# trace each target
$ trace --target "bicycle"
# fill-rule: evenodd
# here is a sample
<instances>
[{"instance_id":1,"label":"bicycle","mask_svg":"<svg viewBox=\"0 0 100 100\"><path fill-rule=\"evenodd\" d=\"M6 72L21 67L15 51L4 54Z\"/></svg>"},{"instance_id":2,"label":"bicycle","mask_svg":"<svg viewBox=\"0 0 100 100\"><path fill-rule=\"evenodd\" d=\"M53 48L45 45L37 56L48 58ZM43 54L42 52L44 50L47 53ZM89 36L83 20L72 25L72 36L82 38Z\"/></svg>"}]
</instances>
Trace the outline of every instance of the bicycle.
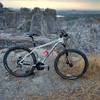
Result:
<instances>
[{"instance_id":1,"label":"bicycle","mask_svg":"<svg viewBox=\"0 0 100 100\"><path fill-rule=\"evenodd\" d=\"M26 47L22 46L17 46L9 48L5 54L4 57L3 61L5 69L11 74L17 77L24 77L29 76L33 74L35 74L35 70L43 70L47 67L49 71L49 66L44 63L51 54L57 46L59 44L61 44L64 48L57 56L54 62L54 67L57 74L64 79L67 79L72 80L77 79L83 76L87 70L88 68L88 60L86 56L82 51L75 49L66 49L66 46L65 41L66 41L71 37L63 30L61 31L60 32L60 36L59 38L52 41L48 43L38 46L36 46L36 44L34 40L34 36L36 36L36 34L29 35L29 36L32 40L34 45L34 48L32 50ZM54 44L50 51L47 51L46 49L46 57L43 58L41 62L39 59L39 55L36 53L37 49L39 50L44 47L49 45L53 44Z\"/></svg>"}]
</instances>

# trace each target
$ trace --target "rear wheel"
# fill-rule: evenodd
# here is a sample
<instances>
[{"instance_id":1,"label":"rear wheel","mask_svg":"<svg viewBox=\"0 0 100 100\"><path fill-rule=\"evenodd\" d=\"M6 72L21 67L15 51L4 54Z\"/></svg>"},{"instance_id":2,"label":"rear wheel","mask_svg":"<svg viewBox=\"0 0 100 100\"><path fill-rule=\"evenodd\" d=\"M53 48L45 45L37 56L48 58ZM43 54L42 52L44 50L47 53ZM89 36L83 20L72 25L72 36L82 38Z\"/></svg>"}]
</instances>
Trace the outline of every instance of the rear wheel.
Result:
<instances>
[{"instance_id":1,"label":"rear wheel","mask_svg":"<svg viewBox=\"0 0 100 100\"><path fill-rule=\"evenodd\" d=\"M88 66L88 60L85 54L82 52L78 50L74 49L67 49L69 50L65 50L58 54L57 59L56 57L54 65L56 73L62 77L64 79L68 79L72 80L80 78L87 70Z\"/></svg>"},{"instance_id":2,"label":"rear wheel","mask_svg":"<svg viewBox=\"0 0 100 100\"><path fill-rule=\"evenodd\" d=\"M33 66L33 64L36 64L36 59L34 54L33 53L25 58L20 65L20 63L19 63L23 58L23 56L24 58L26 54L27 56L31 51L31 50L25 47L21 47L20 46L16 47L13 47L11 48L5 53L3 61L4 65L4 66L9 73L15 76L20 77L25 77L31 75L34 69Z\"/></svg>"}]
</instances>

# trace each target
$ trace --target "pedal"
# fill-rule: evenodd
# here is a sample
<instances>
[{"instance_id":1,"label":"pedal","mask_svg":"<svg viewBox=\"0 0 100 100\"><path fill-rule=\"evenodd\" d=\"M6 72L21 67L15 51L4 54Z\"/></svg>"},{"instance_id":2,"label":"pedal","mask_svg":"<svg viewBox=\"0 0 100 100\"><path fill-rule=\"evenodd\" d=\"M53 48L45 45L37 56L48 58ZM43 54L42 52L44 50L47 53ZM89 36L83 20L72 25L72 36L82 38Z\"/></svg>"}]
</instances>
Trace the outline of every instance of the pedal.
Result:
<instances>
[{"instance_id":1,"label":"pedal","mask_svg":"<svg viewBox=\"0 0 100 100\"><path fill-rule=\"evenodd\" d=\"M44 65L44 69L47 69L48 72L50 69L49 65Z\"/></svg>"}]
</instances>

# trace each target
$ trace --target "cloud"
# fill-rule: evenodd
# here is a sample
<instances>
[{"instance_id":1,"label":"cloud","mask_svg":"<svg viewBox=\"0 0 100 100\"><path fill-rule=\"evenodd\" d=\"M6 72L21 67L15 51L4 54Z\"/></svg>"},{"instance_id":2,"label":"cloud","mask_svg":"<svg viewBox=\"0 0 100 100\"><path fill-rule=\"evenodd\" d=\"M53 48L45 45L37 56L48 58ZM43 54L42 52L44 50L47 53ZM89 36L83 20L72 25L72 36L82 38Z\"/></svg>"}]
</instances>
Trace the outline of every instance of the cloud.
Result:
<instances>
[{"instance_id":1,"label":"cloud","mask_svg":"<svg viewBox=\"0 0 100 100\"><path fill-rule=\"evenodd\" d=\"M28 2L33 1L48 1L61 2L92 2L90 3L95 2L99 2L100 4L100 0L22 0L25 1L30 1ZM23 1L21 0L0 0L3 1Z\"/></svg>"},{"instance_id":2,"label":"cloud","mask_svg":"<svg viewBox=\"0 0 100 100\"><path fill-rule=\"evenodd\" d=\"M94 9L100 10L100 0L2 0L4 5L4 6L9 7L17 7L18 8L22 7L35 8L33 7L47 8L62 9L92 9L96 10Z\"/></svg>"}]
</instances>

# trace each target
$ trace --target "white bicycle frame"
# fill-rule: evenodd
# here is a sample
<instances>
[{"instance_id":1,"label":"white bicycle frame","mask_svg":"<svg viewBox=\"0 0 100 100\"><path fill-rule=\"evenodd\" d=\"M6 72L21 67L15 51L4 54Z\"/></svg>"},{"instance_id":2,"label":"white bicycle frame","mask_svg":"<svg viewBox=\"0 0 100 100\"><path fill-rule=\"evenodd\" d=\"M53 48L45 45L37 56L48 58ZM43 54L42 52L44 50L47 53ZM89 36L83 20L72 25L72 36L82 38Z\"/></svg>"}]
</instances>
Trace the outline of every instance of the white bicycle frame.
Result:
<instances>
[{"instance_id":1,"label":"white bicycle frame","mask_svg":"<svg viewBox=\"0 0 100 100\"><path fill-rule=\"evenodd\" d=\"M35 52L33 51L37 51L35 50L45 47L49 45L54 44L54 45L49 52L48 56L46 56L43 60L42 62L43 64L50 55L58 44L64 44L64 38L63 37L58 39L57 39L48 43L35 47L34 47L30 53L25 55L21 61L18 63L22 64L20 63L24 61L22 60L25 60L27 56L31 55L31 54Z\"/></svg>"}]
</instances>

